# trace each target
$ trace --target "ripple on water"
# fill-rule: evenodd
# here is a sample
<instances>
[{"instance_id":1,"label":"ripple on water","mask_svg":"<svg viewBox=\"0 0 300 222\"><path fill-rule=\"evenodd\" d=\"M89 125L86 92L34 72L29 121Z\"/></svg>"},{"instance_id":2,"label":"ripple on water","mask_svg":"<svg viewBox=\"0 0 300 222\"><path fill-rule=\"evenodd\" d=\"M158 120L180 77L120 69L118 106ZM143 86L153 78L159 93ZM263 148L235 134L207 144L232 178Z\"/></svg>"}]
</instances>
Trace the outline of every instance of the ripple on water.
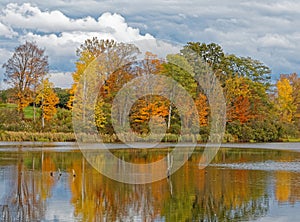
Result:
<instances>
[{"instance_id":1,"label":"ripple on water","mask_svg":"<svg viewBox=\"0 0 300 222\"><path fill-rule=\"evenodd\" d=\"M221 168L240 169L249 170L253 170L272 171L289 171L300 172L300 162L282 162L270 161L266 161L264 162L260 162L240 163L235 163L215 164L210 164L209 166Z\"/></svg>"}]
</instances>

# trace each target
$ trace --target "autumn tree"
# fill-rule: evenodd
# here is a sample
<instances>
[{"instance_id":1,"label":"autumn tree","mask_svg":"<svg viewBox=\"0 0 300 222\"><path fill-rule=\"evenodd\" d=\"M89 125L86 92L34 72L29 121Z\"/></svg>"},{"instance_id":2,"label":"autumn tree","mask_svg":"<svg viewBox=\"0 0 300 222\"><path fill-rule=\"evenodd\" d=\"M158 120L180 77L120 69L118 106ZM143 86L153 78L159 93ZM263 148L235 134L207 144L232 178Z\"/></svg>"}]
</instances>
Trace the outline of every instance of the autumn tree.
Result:
<instances>
[{"instance_id":1,"label":"autumn tree","mask_svg":"<svg viewBox=\"0 0 300 222\"><path fill-rule=\"evenodd\" d=\"M280 79L284 78L288 79L292 88L292 95L291 93L292 99L292 103L295 107L295 111L293 117L292 116L292 121L295 122L296 125L298 125L298 129L300 130L300 78L297 73L293 73L291 74L284 74L280 75Z\"/></svg>"},{"instance_id":2,"label":"autumn tree","mask_svg":"<svg viewBox=\"0 0 300 222\"><path fill-rule=\"evenodd\" d=\"M249 84L247 79L242 77L235 77L227 80L226 81L226 87L225 92L226 90L227 112L227 121L231 122L237 120L241 123L245 123L250 120L253 116L251 114L250 100L251 94Z\"/></svg>"},{"instance_id":3,"label":"autumn tree","mask_svg":"<svg viewBox=\"0 0 300 222\"><path fill-rule=\"evenodd\" d=\"M280 76L282 77L277 81L276 87L277 85L277 108L279 112L280 119L281 121L291 123L292 121L297 108L296 104L293 103L293 88L291 84L290 83L289 79L284 76Z\"/></svg>"},{"instance_id":4,"label":"autumn tree","mask_svg":"<svg viewBox=\"0 0 300 222\"><path fill-rule=\"evenodd\" d=\"M74 93L76 92L78 84L84 73L91 63L97 60L97 63L95 68L94 73L99 79L99 81L105 79L109 79L110 75L112 74L122 67L123 67L132 62L140 52L136 46L132 44L123 43L119 43L113 40L100 40L96 37L91 38L93 39L88 39L77 49L76 53L79 58L76 64L76 70L72 75L74 83L70 91L71 95L68 105L69 108L72 108L72 104L74 100Z\"/></svg>"},{"instance_id":5,"label":"autumn tree","mask_svg":"<svg viewBox=\"0 0 300 222\"><path fill-rule=\"evenodd\" d=\"M131 111L130 115L130 119L131 125L135 131L141 133L141 134L145 133L149 133L149 131L148 124L151 118L155 118L160 117L165 118L168 114L168 103L166 99L160 96L148 95L136 101L136 102L132 108Z\"/></svg>"},{"instance_id":6,"label":"autumn tree","mask_svg":"<svg viewBox=\"0 0 300 222\"><path fill-rule=\"evenodd\" d=\"M21 116L23 116L23 109L33 102L36 95L36 91L38 86L48 71L48 57L44 53L44 49L39 48L35 43L31 42L27 42L21 45L16 48L12 56L3 66L5 69L5 74L7 77L9 83L14 87L15 91L15 95L17 99L17 108Z\"/></svg>"},{"instance_id":7,"label":"autumn tree","mask_svg":"<svg viewBox=\"0 0 300 222\"><path fill-rule=\"evenodd\" d=\"M117 81L113 81L119 79L122 81L122 76L130 63L135 60L136 56L139 54L139 50L134 44L120 43L116 42L113 40L105 40L94 37L94 38L86 40L77 50L77 54L79 58L76 64L76 70L73 74L74 83L70 91L71 95L67 106L72 109L80 119L84 118L87 121L93 121L96 125L98 129L105 129L106 125L110 127L111 102L114 94L117 92L114 87L120 87ZM89 102L95 95L101 95L99 96L95 106L88 106ZM77 105L77 110L73 109L74 100ZM96 115L94 120L91 119L91 112ZM122 74L120 75L114 75L114 73Z\"/></svg>"},{"instance_id":8,"label":"autumn tree","mask_svg":"<svg viewBox=\"0 0 300 222\"><path fill-rule=\"evenodd\" d=\"M36 103L40 105L42 113L42 125L44 128L44 120L46 120L48 122L53 118L57 111L56 106L59 102L59 99L53 89L53 85L48 79L44 79L42 83L39 88L38 93L36 100Z\"/></svg>"},{"instance_id":9,"label":"autumn tree","mask_svg":"<svg viewBox=\"0 0 300 222\"><path fill-rule=\"evenodd\" d=\"M200 126L206 126L208 125L208 121L209 109L207 98L203 93L199 93L197 97L196 96L195 104L198 111L199 122Z\"/></svg>"},{"instance_id":10,"label":"autumn tree","mask_svg":"<svg viewBox=\"0 0 300 222\"><path fill-rule=\"evenodd\" d=\"M132 76L140 76L144 77L135 88L129 97L131 101L136 101L131 108L130 115L129 117L131 126L135 131L142 134L145 133L149 133L149 127L148 129L150 119L153 118L160 117L165 118L168 113L168 103L167 99L161 96L155 95L145 95L141 98L139 98L140 93L146 90L147 93L156 91L158 88L163 89L164 87L164 82L159 85L153 85L149 78L152 78L152 75L157 75L161 73L162 67L162 61L157 56L157 55L150 52L146 52L143 60L136 63L139 65L135 65L136 70L131 70L131 73L135 75Z\"/></svg>"},{"instance_id":11,"label":"autumn tree","mask_svg":"<svg viewBox=\"0 0 300 222\"><path fill-rule=\"evenodd\" d=\"M95 58L95 56L88 51L86 51L80 53L80 57L76 63L76 70L72 75L74 83L73 84L69 92L70 94L69 100L67 103L67 107L70 109L74 108L73 107L73 103L75 99L75 93L79 84L80 80L83 75L85 70L87 69L89 65Z\"/></svg>"}]
</instances>

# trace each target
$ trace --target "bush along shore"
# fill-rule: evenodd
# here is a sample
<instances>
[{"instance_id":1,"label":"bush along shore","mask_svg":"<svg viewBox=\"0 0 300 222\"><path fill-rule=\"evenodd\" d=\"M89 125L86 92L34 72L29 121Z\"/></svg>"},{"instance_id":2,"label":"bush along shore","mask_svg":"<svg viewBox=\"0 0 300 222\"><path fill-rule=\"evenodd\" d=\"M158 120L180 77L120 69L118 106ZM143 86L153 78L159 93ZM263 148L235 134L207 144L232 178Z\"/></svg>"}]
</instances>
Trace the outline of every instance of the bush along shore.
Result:
<instances>
[{"instance_id":1,"label":"bush along shore","mask_svg":"<svg viewBox=\"0 0 300 222\"><path fill-rule=\"evenodd\" d=\"M3 104L0 107L0 141L27 141L50 142L73 142L77 140L73 130L72 117L72 111L64 108L58 108L57 113L51 121L45 123L43 128L41 121L40 109L37 109L36 121L33 120L33 107L26 107L26 116L21 118L13 104ZM226 123L226 131L223 138L223 142L276 142L280 141L285 142L295 142L300 141L300 136L297 127L293 124L283 124L279 122L271 121L260 121L258 120L242 124L238 121ZM195 135L186 135L181 138L182 141L190 141L204 143L208 141L210 130L209 126L200 127L200 132ZM99 135L101 139L101 142L110 143L116 143L121 142L109 124L105 130L99 130ZM171 132L167 132L162 139L159 135L154 135L151 137L153 141L172 142L180 142L179 134L180 136L180 130L171 129ZM132 140L131 135L122 134L121 137ZM148 136L148 132L141 134L144 138ZM108 133L109 129L113 132Z\"/></svg>"}]
</instances>

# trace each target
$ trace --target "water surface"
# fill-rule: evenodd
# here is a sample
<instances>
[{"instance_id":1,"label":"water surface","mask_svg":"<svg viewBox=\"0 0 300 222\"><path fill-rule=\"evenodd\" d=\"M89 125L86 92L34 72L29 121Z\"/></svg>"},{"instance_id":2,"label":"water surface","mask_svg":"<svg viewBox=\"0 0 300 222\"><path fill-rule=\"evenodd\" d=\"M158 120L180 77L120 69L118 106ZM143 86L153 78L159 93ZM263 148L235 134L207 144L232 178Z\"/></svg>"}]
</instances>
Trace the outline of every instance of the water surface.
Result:
<instances>
[{"instance_id":1,"label":"water surface","mask_svg":"<svg viewBox=\"0 0 300 222\"><path fill-rule=\"evenodd\" d=\"M1 143L0 150L0 221L146 221L300 221L300 153L295 151L299 144L293 144L290 148L276 144L272 150L270 145L264 144L265 148L250 148L254 145L244 144L243 148L236 147L226 148L221 148L213 162L203 170L198 169L198 165L203 149L199 147L190 158L188 162L168 179L145 185L133 185L120 183L102 175L92 168L74 144L56 144L55 149L44 147L44 144L36 144L34 148L31 143L21 144L9 144ZM173 146L164 146L159 149L129 149L119 145L111 152L127 161L141 164L141 173L143 169L142 164L156 161L164 157ZM167 171L167 163L165 169L156 169Z\"/></svg>"}]
</instances>

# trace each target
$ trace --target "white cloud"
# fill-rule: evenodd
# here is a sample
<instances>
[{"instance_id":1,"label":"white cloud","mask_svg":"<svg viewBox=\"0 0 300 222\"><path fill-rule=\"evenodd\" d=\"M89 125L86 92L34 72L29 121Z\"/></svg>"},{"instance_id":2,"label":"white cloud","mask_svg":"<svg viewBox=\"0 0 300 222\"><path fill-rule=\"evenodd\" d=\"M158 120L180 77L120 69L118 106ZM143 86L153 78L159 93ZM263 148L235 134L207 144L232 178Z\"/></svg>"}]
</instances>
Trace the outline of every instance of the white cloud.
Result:
<instances>
[{"instance_id":1,"label":"white cloud","mask_svg":"<svg viewBox=\"0 0 300 222\"><path fill-rule=\"evenodd\" d=\"M281 15L284 13L297 13L298 15L300 8L300 2L298 1L284 0L286 1L274 1L270 0L268 1L258 1L244 2L241 4L248 6L252 8L255 8L259 11L264 12L264 15L267 11L268 13L281 14Z\"/></svg>"},{"instance_id":2,"label":"white cloud","mask_svg":"<svg viewBox=\"0 0 300 222\"><path fill-rule=\"evenodd\" d=\"M78 32L78 31L85 32L93 32L108 33L115 36L113 37L120 41L130 41L134 39L138 39L151 38L151 35L147 34L145 36L141 36L138 29L129 27L124 18L120 14L103 13L97 20L89 16L81 18L75 19L68 17L58 10L50 11L42 11L37 7L27 3L20 5L14 3L10 3L2 10L2 14L0 17L0 21L10 25L11 27L24 29L47 33Z\"/></svg>"},{"instance_id":3,"label":"white cloud","mask_svg":"<svg viewBox=\"0 0 300 222\"><path fill-rule=\"evenodd\" d=\"M121 42L133 42L137 41L155 39L154 37L147 33L143 35L137 28L130 27L121 15L114 13L104 13L96 19L89 16L87 16L80 18L73 18L69 17L57 10L42 10L37 7L27 3L20 5L14 3L10 3L2 10L2 14L0 14L0 22L19 31L18 42L23 43L26 41L35 41L39 47L45 48L45 52L49 57L50 69L62 72L69 72L74 70L74 62L76 61L76 57L75 53L77 48L88 38L97 37L100 39L112 39Z\"/></svg>"},{"instance_id":4,"label":"white cloud","mask_svg":"<svg viewBox=\"0 0 300 222\"><path fill-rule=\"evenodd\" d=\"M57 87L64 88L70 88L72 85L73 84L72 73L68 72L65 73L61 72L50 72L49 74L49 78L50 82L55 83L53 84Z\"/></svg>"},{"instance_id":5,"label":"white cloud","mask_svg":"<svg viewBox=\"0 0 300 222\"><path fill-rule=\"evenodd\" d=\"M277 34L269 34L269 33L264 36L258 39L257 42L263 47L276 47L291 48L291 45L288 39L281 35Z\"/></svg>"},{"instance_id":6,"label":"white cloud","mask_svg":"<svg viewBox=\"0 0 300 222\"><path fill-rule=\"evenodd\" d=\"M9 38L11 38L18 35L18 33L13 31L12 29L5 25L0 22L0 37L3 36Z\"/></svg>"},{"instance_id":7,"label":"white cloud","mask_svg":"<svg viewBox=\"0 0 300 222\"><path fill-rule=\"evenodd\" d=\"M32 6L29 2L22 5L19 5L15 3L10 3L2 11L2 15L0 18L3 21L9 24L14 28L19 28L39 31L44 32L51 32L72 31L80 29L81 30L92 30L104 28L101 24L97 24L96 20L90 17L86 17L81 19L71 19L66 16L61 12L57 10L51 11L42 11L37 7Z\"/></svg>"},{"instance_id":8,"label":"white cloud","mask_svg":"<svg viewBox=\"0 0 300 222\"><path fill-rule=\"evenodd\" d=\"M110 38L120 41L132 41L155 38L146 33L152 33L156 39L166 39L184 44L189 41L212 42L220 44L224 49L226 53L232 53L242 56L250 56L267 64L273 70L274 74L296 72L300 73L299 66L299 59L300 43L299 38L300 32L296 30L300 25L300 2L293 0L269 0L261 1L255 0L251 1L239 0L231 1L227 0L221 1L217 0L205 1L192 0L187 2L178 0L160 0L146 1L134 0L127 2L120 0L105 0L101 1L91 0L54 0L49 2L36 0L31 0L31 5L25 0L18 0L19 5L8 0L2 0L0 4L3 8L0 14L0 23L12 31L19 33L19 37L14 36L15 45L27 39L33 40L45 47L54 68L64 72L65 64L72 62L76 59L75 50L85 39L96 35L100 38ZM75 66L67 64L69 70ZM284 64L278 63L284 60Z\"/></svg>"}]
</instances>

